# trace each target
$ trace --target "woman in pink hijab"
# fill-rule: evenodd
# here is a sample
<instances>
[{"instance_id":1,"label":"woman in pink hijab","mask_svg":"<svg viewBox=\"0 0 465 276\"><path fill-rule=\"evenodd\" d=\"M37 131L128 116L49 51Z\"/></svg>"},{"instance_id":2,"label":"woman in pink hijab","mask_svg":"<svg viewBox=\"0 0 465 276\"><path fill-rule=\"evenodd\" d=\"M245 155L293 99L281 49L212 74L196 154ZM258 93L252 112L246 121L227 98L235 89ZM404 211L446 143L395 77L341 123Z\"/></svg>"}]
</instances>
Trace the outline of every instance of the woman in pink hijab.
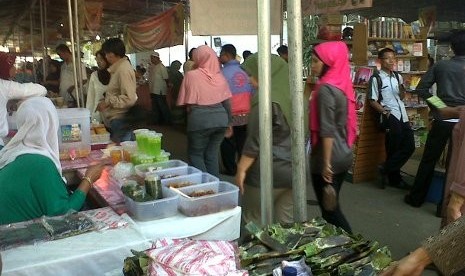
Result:
<instances>
[{"instance_id":1,"label":"woman in pink hijab","mask_svg":"<svg viewBox=\"0 0 465 276\"><path fill-rule=\"evenodd\" d=\"M319 77L310 101L310 126L312 147L311 162L311 170L314 190L318 200L323 218L332 224L342 228L350 233L351 227L340 209L339 198L339 193L346 174L352 163L352 147L356 138L356 120L354 92L350 76L349 55L347 47L344 42L334 42L322 43L314 47L311 66L312 74ZM325 204L330 202L334 204Z\"/></svg>"},{"instance_id":2,"label":"woman in pink hijab","mask_svg":"<svg viewBox=\"0 0 465 276\"><path fill-rule=\"evenodd\" d=\"M216 53L209 46L199 46L193 53L193 59L196 69L187 72L181 85L177 102L178 106L187 105L187 109L188 157L191 164L201 170L217 176L219 175L218 158L218 151L226 130L230 123L231 117L230 99L231 93L227 81L224 77L220 69L221 68Z\"/></svg>"}]
</instances>

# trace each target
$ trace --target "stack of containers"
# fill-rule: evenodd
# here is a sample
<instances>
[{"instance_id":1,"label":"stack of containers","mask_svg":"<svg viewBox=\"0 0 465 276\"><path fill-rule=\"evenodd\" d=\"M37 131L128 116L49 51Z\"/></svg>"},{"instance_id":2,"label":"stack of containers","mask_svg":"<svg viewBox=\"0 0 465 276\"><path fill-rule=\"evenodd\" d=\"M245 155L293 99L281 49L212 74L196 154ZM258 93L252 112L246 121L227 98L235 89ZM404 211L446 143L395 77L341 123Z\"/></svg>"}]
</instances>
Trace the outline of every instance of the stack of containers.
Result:
<instances>
[{"instance_id":1,"label":"stack of containers","mask_svg":"<svg viewBox=\"0 0 465 276\"><path fill-rule=\"evenodd\" d=\"M162 134L157 132L146 129L138 129L134 131L136 139L137 149L136 153L132 154L131 161L134 165L147 163L160 162L169 160L170 153L166 152L161 148L162 142Z\"/></svg>"},{"instance_id":2,"label":"stack of containers","mask_svg":"<svg viewBox=\"0 0 465 276\"><path fill-rule=\"evenodd\" d=\"M163 198L156 200L145 202L136 202L126 196L126 203L129 214L137 220L150 220L163 218L176 215L179 211L187 216L199 216L234 208L238 205L238 193L239 189L234 185L230 183L221 181L216 177L188 165L184 162L179 160L168 160L170 161L145 164L140 164L135 166L136 173L141 177L145 177L155 175L160 179L162 190ZM188 195L194 193L200 193L208 191L212 194L199 197L195 197Z\"/></svg>"}]
</instances>

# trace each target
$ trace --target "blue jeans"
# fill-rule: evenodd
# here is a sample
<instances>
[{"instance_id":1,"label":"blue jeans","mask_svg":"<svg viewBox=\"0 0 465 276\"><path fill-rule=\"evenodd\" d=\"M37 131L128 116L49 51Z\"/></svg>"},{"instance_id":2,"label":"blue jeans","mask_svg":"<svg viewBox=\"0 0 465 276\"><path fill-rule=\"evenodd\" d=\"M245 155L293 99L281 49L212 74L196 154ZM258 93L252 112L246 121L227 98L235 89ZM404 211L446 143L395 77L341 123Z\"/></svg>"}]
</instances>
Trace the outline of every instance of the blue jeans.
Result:
<instances>
[{"instance_id":1,"label":"blue jeans","mask_svg":"<svg viewBox=\"0 0 465 276\"><path fill-rule=\"evenodd\" d=\"M130 141L132 137L132 133L128 124L126 120L124 119L113 119L110 123L110 138L112 142L119 143L125 141Z\"/></svg>"},{"instance_id":2,"label":"blue jeans","mask_svg":"<svg viewBox=\"0 0 465 276\"><path fill-rule=\"evenodd\" d=\"M219 169L218 158L220 145L224 137L226 129L224 126L219 128L212 128L195 131L188 132L188 154L191 165L201 170L202 171L207 172L215 176L219 176Z\"/></svg>"}]
</instances>

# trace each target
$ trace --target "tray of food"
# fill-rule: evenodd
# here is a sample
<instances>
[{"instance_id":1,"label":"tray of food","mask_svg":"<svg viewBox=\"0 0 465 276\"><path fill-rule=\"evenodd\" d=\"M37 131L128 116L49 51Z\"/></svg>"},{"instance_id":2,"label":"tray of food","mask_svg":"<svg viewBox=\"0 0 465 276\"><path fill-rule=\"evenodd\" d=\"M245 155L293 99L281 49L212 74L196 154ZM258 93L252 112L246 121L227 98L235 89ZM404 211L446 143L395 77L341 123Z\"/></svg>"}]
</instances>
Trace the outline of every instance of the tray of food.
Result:
<instances>
[{"instance_id":1,"label":"tray of food","mask_svg":"<svg viewBox=\"0 0 465 276\"><path fill-rule=\"evenodd\" d=\"M140 164L135 166L135 168L136 174L142 177L145 177L147 173L150 173L161 170L166 169L181 167L188 167L188 164L180 160L168 160L170 161L159 162L144 164Z\"/></svg>"},{"instance_id":2,"label":"tray of food","mask_svg":"<svg viewBox=\"0 0 465 276\"><path fill-rule=\"evenodd\" d=\"M186 166L188 167L179 167L171 168L156 170L153 173L157 174L160 177L162 181L166 179L171 179L176 178L187 175L199 174L199 176L202 172L200 170L196 168L191 166Z\"/></svg>"},{"instance_id":3,"label":"tray of food","mask_svg":"<svg viewBox=\"0 0 465 276\"><path fill-rule=\"evenodd\" d=\"M155 175L151 175L145 178L144 185L141 185L135 181L127 181L121 188L124 195L127 209L129 215L137 220L145 221L164 218L176 215L178 207L178 194L168 189L162 189L159 177Z\"/></svg>"},{"instance_id":4,"label":"tray of food","mask_svg":"<svg viewBox=\"0 0 465 276\"><path fill-rule=\"evenodd\" d=\"M237 186L228 182L220 181L217 182L193 185L177 189L178 194L180 194L178 207L180 212L187 216L200 216L235 208L238 204L238 200L239 190Z\"/></svg>"},{"instance_id":5,"label":"tray of food","mask_svg":"<svg viewBox=\"0 0 465 276\"><path fill-rule=\"evenodd\" d=\"M169 188L171 187L176 188L181 188L193 185L214 182L218 182L219 180L218 178L210 174L206 173L200 173L202 174L194 173L196 174L192 174L170 178L165 179L161 180L162 186Z\"/></svg>"}]
</instances>

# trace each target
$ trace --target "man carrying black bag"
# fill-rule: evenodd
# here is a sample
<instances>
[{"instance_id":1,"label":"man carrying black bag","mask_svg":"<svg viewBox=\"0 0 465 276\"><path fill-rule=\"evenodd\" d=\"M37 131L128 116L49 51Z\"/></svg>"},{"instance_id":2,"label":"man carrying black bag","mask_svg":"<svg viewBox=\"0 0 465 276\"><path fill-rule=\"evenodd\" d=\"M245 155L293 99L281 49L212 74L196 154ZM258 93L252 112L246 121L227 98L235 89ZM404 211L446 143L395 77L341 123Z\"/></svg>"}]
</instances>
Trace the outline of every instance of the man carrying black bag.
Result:
<instances>
[{"instance_id":1,"label":"man carrying black bag","mask_svg":"<svg viewBox=\"0 0 465 276\"><path fill-rule=\"evenodd\" d=\"M386 134L385 139L386 161L379 168L382 178L382 189L387 184L399 188L408 188L408 186L402 179L400 172L401 167L408 161L415 149L414 134L410 124L403 100L405 93L403 86L403 80L401 75L393 71L393 67L396 62L395 51L389 48L385 48L379 51L378 56L381 66L381 70L374 73L369 82L369 94L370 104L380 115L380 123L382 122L381 118L384 117L385 121Z\"/></svg>"}]
</instances>

